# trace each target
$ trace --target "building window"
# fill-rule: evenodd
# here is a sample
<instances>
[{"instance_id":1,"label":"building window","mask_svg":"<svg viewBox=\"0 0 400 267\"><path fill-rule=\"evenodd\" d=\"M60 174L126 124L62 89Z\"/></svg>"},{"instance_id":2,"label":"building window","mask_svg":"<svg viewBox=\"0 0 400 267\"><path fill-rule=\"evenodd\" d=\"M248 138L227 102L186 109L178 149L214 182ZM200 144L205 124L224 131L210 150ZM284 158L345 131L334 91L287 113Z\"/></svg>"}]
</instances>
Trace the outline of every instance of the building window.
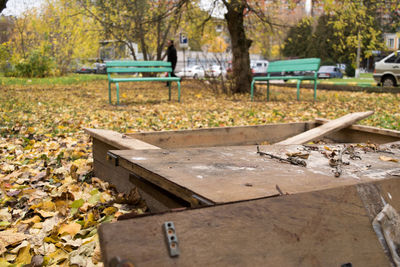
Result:
<instances>
[{"instance_id":1,"label":"building window","mask_svg":"<svg viewBox=\"0 0 400 267\"><path fill-rule=\"evenodd\" d=\"M387 41L387 45L388 49L394 49L394 40L395 42L394 38L388 38Z\"/></svg>"}]
</instances>

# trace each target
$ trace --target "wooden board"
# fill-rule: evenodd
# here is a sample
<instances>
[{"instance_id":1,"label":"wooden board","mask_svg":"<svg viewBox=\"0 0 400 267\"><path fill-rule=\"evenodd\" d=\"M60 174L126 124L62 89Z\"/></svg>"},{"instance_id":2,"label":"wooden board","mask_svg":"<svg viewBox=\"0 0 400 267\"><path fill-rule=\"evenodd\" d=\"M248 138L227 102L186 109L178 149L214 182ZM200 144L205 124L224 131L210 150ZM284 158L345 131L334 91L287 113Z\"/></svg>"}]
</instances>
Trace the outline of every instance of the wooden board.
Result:
<instances>
[{"instance_id":1,"label":"wooden board","mask_svg":"<svg viewBox=\"0 0 400 267\"><path fill-rule=\"evenodd\" d=\"M119 149L159 149L159 148L155 146L142 141L137 139L129 138L127 136L114 131L101 129L95 129L85 128L85 132L92 136L92 137L102 141L103 142L115 147Z\"/></svg>"},{"instance_id":2,"label":"wooden board","mask_svg":"<svg viewBox=\"0 0 400 267\"><path fill-rule=\"evenodd\" d=\"M157 147L162 148L206 147L215 146L249 145L270 143L270 144L278 142L316 127L323 123L330 122L327 120L317 118L315 122L284 123L249 126L222 127L214 128L171 131L149 132L143 132L127 134L121 134L114 131L97 129L84 129L87 133L97 140L113 146L118 149L147 149L151 144L150 149ZM336 143L351 143L362 142L381 143L392 142L400 139L400 132L391 130L359 125L353 125L332 134L328 134L326 137Z\"/></svg>"},{"instance_id":3,"label":"wooden board","mask_svg":"<svg viewBox=\"0 0 400 267\"><path fill-rule=\"evenodd\" d=\"M298 122L294 123L288 123L272 124L248 126L224 127L186 130L172 131L149 132L126 134L131 138L135 138L162 148L204 147L217 146L251 145L256 144L260 144L264 142L273 143L283 140L289 137L306 131L315 126L313 122Z\"/></svg>"},{"instance_id":4,"label":"wooden board","mask_svg":"<svg viewBox=\"0 0 400 267\"><path fill-rule=\"evenodd\" d=\"M310 150L308 146L261 146L260 150L286 159L286 153L300 152L309 154L306 168L289 164L257 154L256 146L199 148L164 150L146 150L138 151L130 150L110 151L119 158L118 164L122 167L150 182L157 185L187 201L193 203L193 194L212 203L222 203L252 199L280 194L277 185L282 192L291 194L324 189L359 183L365 181L390 177L390 172L400 167L398 162L379 160L381 156L391 157L400 161L400 154L399 147L387 152L364 152L368 147L356 147L354 152L362 158L362 160L351 160L346 153L343 157L343 161L351 163L343 167L343 174L338 178L334 177L333 168L329 166L328 160L322 153L330 153L334 150L343 149L343 145L329 145L316 147L317 151Z\"/></svg>"},{"instance_id":5,"label":"wooden board","mask_svg":"<svg viewBox=\"0 0 400 267\"><path fill-rule=\"evenodd\" d=\"M376 127L361 125L351 125L347 127L347 129L364 133L369 133L376 134L389 137L395 137L396 139L400 139L400 131L393 130L389 129L385 129ZM327 123L331 121L329 120L320 118L316 118L315 121L318 124L325 124Z\"/></svg>"},{"instance_id":6,"label":"wooden board","mask_svg":"<svg viewBox=\"0 0 400 267\"><path fill-rule=\"evenodd\" d=\"M346 186L327 190L255 200L170 213L152 215L113 223L101 224L99 231L103 260L106 267L112 258L118 257L132 261L135 266L297 266L390 266L390 260L385 254L372 227L364 202L360 197L356 186ZM162 227L167 220L174 223L179 244L180 256L172 258L169 256ZM394 207L398 207L400 203L395 203L388 197L394 188L399 192L400 180L396 178L375 182L379 194Z\"/></svg>"},{"instance_id":7,"label":"wooden board","mask_svg":"<svg viewBox=\"0 0 400 267\"><path fill-rule=\"evenodd\" d=\"M116 148L95 138L93 140L93 155L94 159L93 163L94 167L94 175L111 184L120 192L129 193L133 188L138 187L140 195L145 201L150 212L160 212L184 206L180 202L178 203L173 199L170 198L167 193L161 191L155 187L150 188L146 184L136 179L132 175L127 169L117 166L108 160L106 156L109 150L115 150Z\"/></svg>"},{"instance_id":8,"label":"wooden board","mask_svg":"<svg viewBox=\"0 0 400 267\"><path fill-rule=\"evenodd\" d=\"M367 117L373 114L373 111L369 111L365 112L359 112L348 114L344 116L334 120L330 121L323 125L312 129L300 134L287 139L276 144L282 145L303 144L313 140L319 139L328 134L339 130L347 127L362 119Z\"/></svg>"}]
</instances>

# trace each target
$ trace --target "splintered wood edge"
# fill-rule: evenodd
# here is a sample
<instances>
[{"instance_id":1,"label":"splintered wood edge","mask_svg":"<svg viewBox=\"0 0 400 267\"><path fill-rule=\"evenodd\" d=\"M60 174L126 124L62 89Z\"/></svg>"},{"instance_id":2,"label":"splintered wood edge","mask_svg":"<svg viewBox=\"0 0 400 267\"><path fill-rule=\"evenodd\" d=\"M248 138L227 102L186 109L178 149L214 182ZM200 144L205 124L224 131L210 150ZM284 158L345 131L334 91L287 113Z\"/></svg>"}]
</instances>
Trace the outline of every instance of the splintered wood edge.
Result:
<instances>
[{"instance_id":1,"label":"splintered wood edge","mask_svg":"<svg viewBox=\"0 0 400 267\"><path fill-rule=\"evenodd\" d=\"M160 149L160 148L151 144L142 141L137 139L135 139L111 130L99 129L85 128L84 131L92 137L106 143L119 149L131 149L135 150L150 149Z\"/></svg>"}]
</instances>

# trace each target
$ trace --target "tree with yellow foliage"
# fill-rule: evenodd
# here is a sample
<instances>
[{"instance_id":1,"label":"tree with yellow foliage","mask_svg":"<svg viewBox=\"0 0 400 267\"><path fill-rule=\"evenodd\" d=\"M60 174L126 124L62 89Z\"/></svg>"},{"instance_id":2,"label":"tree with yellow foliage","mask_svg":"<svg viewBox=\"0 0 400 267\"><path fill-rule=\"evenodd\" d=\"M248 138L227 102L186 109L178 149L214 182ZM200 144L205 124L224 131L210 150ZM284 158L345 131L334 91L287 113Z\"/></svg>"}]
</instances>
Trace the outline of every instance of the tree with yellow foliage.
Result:
<instances>
[{"instance_id":1,"label":"tree with yellow foliage","mask_svg":"<svg viewBox=\"0 0 400 267\"><path fill-rule=\"evenodd\" d=\"M11 48L12 62L17 63L28 59L30 55L34 53L40 56L53 59L56 71L51 74L66 74L76 62L81 59L97 57L100 36L98 25L90 18L85 17L80 11L79 7L70 1L64 0L47 0L41 11L35 9L27 11L20 16L14 18L14 31L8 45Z\"/></svg>"}]
</instances>

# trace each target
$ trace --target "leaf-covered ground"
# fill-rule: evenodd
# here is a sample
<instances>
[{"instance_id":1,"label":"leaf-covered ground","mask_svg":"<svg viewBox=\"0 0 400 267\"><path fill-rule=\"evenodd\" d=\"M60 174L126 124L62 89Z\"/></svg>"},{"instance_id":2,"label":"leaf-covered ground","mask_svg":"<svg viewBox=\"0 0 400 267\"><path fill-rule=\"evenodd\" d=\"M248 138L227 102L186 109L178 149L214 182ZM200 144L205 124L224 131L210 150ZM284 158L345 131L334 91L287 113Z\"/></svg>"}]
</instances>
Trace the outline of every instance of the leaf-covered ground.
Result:
<instances>
[{"instance_id":1,"label":"leaf-covered ground","mask_svg":"<svg viewBox=\"0 0 400 267\"><path fill-rule=\"evenodd\" d=\"M32 266L53 265L97 266L102 264L97 234L97 226L102 222L115 220L119 215L128 212L143 212L143 205L135 196L118 194L110 185L101 181L92 175L91 141L83 131L84 127L109 129L121 132L150 131L274 123L312 120L316 117L334 119L350 112L374 110L375 114L361 122L363 124L400 130L400 94L373 94L348 92L318 91L318 101L313 101L312 90L302 90L301 101L295 101L296 89L272 87L271 102L264 102L265 95L258 94L255 102L249 102L249 95L229 96L215 93L215 86L206 82L187 81L182 84L182 103L176 102L177 95L175 86L173 92L173 101L169 102L167 86L160 83L126 83L121 85L121 106L108 105L107 81L95 81L76 85L1 86L0 98L0 266L32 264ZM115 91L112 99L115 103Z\"/></svg>"}]
</instances>

